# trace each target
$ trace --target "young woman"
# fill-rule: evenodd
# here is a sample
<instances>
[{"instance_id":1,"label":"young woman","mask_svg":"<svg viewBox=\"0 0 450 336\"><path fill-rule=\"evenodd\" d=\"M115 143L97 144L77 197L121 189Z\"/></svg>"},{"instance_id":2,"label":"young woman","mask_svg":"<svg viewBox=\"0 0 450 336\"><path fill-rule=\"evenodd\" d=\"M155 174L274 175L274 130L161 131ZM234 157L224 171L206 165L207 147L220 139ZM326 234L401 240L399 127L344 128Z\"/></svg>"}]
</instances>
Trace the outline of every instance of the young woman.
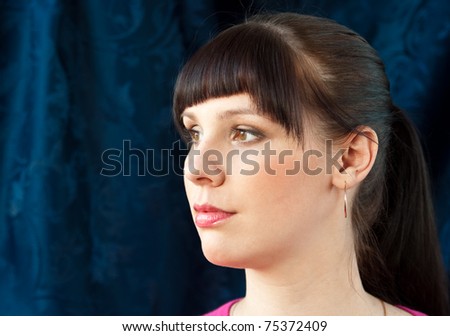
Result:
<instances>
[{"instance_id":1,"label":"young woman","mask_svg":"<svg viewBox=\"0 0 450 336\"><path fill-rule=\"evenodd\" d=\"M174 100L174 119L180 131L190 141L191 149L185 163L185 188L206 258L214 264L246 269L246 297L227 303L210 314L218 315L440 315L448 313L447 291L434 222L426 168L418 136L403 112L392 103L383 64L374 49L361 37L349 29L326 19L303 15L286 13L258 16L224 31L197 52L182 69L176 85Z\"/></svg>"}]
</instances>

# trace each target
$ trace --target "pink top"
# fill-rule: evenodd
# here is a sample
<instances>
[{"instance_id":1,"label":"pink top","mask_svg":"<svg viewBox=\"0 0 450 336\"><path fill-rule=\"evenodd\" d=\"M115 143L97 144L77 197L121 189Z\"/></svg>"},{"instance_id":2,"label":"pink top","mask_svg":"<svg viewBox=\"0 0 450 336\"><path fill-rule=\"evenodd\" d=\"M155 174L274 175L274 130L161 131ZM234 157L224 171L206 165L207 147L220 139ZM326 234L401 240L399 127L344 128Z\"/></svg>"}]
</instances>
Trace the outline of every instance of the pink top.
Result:
<instances>
[{"instance_id":1,"label":"pink top","mask_svg":"<svg viewBox=\"0 0 450 336\"><path fill-rule=\"evenodd\" d=\"M226 303L218 308L204 315L205 316L230 316L230 312L232 305L240 300L241 299L236 299Z\"/></svg>"},{"instance_id":2,"label":"pink top","mask_svg":"<svg viewBox=\"0 0 450 336\"><path fill-rule=\"evenodd\" d=\"M204 315L205 316L230 316L230 310L234 303L235 303L241 299L236 299L226 303L218 308ZM413 316L427 316L426 314L400 305L395 306L409 313Z\"/></svg>"}]
</instances>

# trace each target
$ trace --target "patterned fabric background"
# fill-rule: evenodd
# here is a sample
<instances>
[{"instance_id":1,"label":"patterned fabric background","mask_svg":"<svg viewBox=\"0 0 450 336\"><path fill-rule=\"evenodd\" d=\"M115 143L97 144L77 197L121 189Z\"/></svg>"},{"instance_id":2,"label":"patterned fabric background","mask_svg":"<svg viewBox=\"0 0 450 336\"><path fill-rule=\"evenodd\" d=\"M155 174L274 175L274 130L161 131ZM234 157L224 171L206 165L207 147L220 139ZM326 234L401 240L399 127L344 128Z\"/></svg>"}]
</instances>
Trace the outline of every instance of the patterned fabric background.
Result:
<instances>
[{"instance_id":1,"label":"patterned fabric background","mask_svg":"<svg viewBox=\"0 0 450 336\"><path fill-rule=\"evenodd\" d=\"M446 115L449 111L450 3L444 0L370 1L353 0L341 1L182 1L106 0L102 1L0 0L0 298L0 315L187 315L200 314L244 292L243 277L240 271L211 266L203 257L187 205L177 160L183 152L171 121L171 103L174 81L181 66L194 51L212 36L245 16L263 10L293 11L330 17L360 33L378 50L386 64L395 102L406 109L420 130L428 152L442 249L446 264L450 270L450 147ZM102 156L109 149L117 149L129 154L130 160L121 162L124 174L115 177L101 176ZM154 161L154 170L143 174L146 162L140 158L147 149L147 159Z\"/></svg>"}]
</instances>

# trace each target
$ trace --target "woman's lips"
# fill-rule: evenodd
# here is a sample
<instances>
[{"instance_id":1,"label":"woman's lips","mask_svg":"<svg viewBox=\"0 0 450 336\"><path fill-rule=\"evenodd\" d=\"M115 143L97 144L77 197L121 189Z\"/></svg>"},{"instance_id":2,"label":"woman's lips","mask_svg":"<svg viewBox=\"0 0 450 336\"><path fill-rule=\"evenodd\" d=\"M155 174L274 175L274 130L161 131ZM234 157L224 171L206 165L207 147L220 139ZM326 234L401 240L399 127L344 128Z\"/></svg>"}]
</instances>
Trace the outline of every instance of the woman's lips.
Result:
<instances>
[{"instance_id":1,"label":"woman's lips","mask_svg":"<svg viewBox=\"0 0 450 336\"><path fill-rule=\"evenodd\" d=\"M234 213L225 211L208 204L198 205L194 205L194 210L196 211L195 220L195 224L199 227L205 228L214 226L217 223L230 217L234 215Z\"/></svg>"}]
</instances>

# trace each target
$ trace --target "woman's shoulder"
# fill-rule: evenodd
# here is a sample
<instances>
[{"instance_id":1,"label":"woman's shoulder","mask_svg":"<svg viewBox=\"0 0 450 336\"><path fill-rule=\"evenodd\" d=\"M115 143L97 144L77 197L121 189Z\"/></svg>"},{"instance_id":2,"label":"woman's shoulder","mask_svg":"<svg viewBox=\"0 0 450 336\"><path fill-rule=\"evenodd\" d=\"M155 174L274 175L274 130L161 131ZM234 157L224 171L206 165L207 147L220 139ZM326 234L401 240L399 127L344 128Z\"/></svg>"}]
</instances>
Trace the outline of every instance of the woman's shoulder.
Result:
<instances>
[{"instance_id":1,"label":"woman's shoulder","mask_svg":"<svg viewBox=\"0 0 450 336\"><path fill-rule=\"evenodd\" d=\"M230 311L234 303L235 303L241 299L236 299L226 303L221 306L206 314L203 315L206 316L230 316Z\"/></svg>"},{"instance_id":2,"label":"woman's shoulder","mask_svg":"<svg viewBox=\"0 0 450 336\"><path fill-rule=\"evenodd\" d=\"M395 305L397 306L392 306L396 308L401 312L397 315L404 315L421 316L426 316L428 315L421 312L415 310L401 305ZM407 314L404 313L406 312Z\"/></svg>"},{"instance_id":3,"label":"woman's shoulder","mask_svg":"<svg viewBox=\"0 0 450 336\"><path fill-rule=\"evenodd\" d=\"M388 315L395 316L427 316L427 315L419 311L400 305L388 305ZM224 304L210 312L203 316L230 316L230 311L233 305L241 299L235 299Z\"/></svg>"}]
</instances>

